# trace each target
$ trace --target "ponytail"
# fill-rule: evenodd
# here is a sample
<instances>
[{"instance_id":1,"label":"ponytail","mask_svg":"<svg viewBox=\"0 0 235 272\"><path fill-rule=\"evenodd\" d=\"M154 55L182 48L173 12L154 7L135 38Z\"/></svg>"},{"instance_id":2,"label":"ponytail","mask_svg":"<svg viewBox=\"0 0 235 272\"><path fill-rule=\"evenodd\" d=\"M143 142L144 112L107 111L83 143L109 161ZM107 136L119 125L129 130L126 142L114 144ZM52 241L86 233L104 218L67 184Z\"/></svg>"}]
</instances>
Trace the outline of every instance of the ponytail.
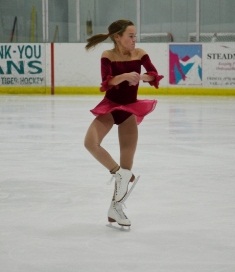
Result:
<instances>
[{"instance_id":1,"label":"ponytail","mask_svg":"<svg viewBox=\"0 0 235 272\"><path fill-rule=\"evenodd\" d=\"M91 48L96 46L98 44L106 40L109 36L109 34L99 34L95 35L87 39L87 43L85 47L87 51L88 50L91 49Z\"/></svg>"},{"instance_id":2,"label":"ponytail","mask_svg":"<svg viewBox=\"0 0 235 272\"><path fill-rule=\"evenodd\" d=\"M87 43L85 47L86 49L87 50L88 50L100 43L104 41L105 41L109 36L114 43L115 43L114 34L122 35L128 26L130 26L134 25L132 21L122 19L114 22L108 27L108 33L106 34L97 34L87 39Z\"/></svg>"}]
</instances>

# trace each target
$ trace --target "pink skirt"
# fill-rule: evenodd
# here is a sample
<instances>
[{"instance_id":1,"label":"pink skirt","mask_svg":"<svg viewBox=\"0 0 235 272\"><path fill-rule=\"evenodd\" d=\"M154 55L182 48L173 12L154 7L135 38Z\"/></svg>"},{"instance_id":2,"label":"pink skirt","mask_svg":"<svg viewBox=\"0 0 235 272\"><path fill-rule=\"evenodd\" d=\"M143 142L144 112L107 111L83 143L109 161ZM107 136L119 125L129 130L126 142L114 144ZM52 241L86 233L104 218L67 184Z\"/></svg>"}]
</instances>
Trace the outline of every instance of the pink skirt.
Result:
<instances>
[{"instance_id":1,"label":"pink skirt","mask_svg":"<svg viewBox=\"0 0 235 272\"><path fill-rule=\"evenodd\" d=\"M121 110L132 113L136 116L137 124L140 124L146 115L153 111L155 109L157 102L157 100L150 100L146 99L140 100L136 100L136 102L124 105L118 104L113 102L106 98L104 98L96 107L91 110L90 111L96 116L97 116L109 113L116 110Z\"/></svg>"}]
</instances>

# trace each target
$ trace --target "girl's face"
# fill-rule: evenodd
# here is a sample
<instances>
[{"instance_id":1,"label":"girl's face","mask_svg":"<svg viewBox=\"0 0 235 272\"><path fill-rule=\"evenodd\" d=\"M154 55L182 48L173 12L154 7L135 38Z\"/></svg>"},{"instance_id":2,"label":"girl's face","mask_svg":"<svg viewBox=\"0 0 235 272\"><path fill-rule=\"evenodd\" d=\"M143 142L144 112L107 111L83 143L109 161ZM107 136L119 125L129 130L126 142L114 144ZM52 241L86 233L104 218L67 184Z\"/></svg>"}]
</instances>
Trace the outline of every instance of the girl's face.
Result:
<instances>
[{"instance_id":1,"label":"girl's face","mask_svg":"<svg viewBox=\"0 0 235 272\"><path fill-rule=\"evenodd\" d=\"M122 36L118 35L117 34L116 41L117 45L121 47L123 49L127 51L131 51L134 50L136 41L136 30L135 26L128 26L124 32L123 32Z\"/></svg>"}]
</instances>

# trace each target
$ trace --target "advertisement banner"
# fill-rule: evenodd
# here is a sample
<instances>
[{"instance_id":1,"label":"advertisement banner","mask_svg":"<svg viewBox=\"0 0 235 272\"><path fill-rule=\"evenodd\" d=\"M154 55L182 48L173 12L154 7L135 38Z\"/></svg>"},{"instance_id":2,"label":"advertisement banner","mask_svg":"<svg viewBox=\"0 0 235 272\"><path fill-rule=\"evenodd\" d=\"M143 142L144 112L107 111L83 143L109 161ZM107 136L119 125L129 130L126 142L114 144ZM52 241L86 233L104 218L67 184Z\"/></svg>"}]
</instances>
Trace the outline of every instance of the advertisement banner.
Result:
<instances>
[{"instance_id":1,"label":"advertisement banner","mask_svg":"<svg viewBox=\"0 0 235 272\"><path fill-rule=\"evenodd\" d=\"M0 86L41 86L45 85L45 78L46 74L45 67L46 67L45 60L45 49L44 45L38 44L0 44Z\"/></svg>"},{"instance_id":2,"label":"advertisement banner","mask_svg":"<svg viewBox=\"0 0 235 272\"><path fill-rule=\"evenodd\" d=\"M213 43L211 44L203 44L203 85L206 86L216 87L235 88L235 43L228 43L224 44L220 43Z\"/></svg>"},{"instance_id":3,"label":"advertisement banner","mask_svg":"<svg viewBox=\"0 0 235 272\"><path fill-rule=\"evenodd\" d=\"M198 86L202 85L202 44L170 44L169 47L169 85L186 85L188 86L193 85L198 85Z\"/></svg>"}]
</instances>

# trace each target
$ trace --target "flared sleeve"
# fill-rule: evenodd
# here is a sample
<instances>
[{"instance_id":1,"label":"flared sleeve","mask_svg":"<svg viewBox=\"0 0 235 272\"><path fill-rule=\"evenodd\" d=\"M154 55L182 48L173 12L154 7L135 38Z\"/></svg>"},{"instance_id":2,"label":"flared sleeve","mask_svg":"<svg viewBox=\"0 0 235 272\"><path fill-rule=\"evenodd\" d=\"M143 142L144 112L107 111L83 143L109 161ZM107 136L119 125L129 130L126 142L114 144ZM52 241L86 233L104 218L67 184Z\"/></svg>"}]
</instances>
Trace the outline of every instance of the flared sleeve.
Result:
<instances>
[{"instance_id":1,"label":"flared sleeve","mask_svg":"<svg viewBox=\"0 0 235 272\"><path fill-rule=\"evenodd\" d=\"M153 64L152 63L150 59L148 54L145 54L141 59L141 64L143 65L146 70L146 74L147 74L154 77L154 80L149 82L148 83L156 88L160 87L159 86L159 83L162 78L164 78L164 76L163 75L159 75L157 70Z\"/></svg>"},{"instance_id":2,"label":"flared sleeve","mask_svg":"<svg viewBox=\"0 0 235 272\"><path fill-rule=\"evenodd\" d=\"M101 84L100 91L104 92L112 88L114 86L109 85L109 80L113 78L111 66L111 61L107 58L101 58L101 76L102 80Z\"/></svg>"}]
</instances>

